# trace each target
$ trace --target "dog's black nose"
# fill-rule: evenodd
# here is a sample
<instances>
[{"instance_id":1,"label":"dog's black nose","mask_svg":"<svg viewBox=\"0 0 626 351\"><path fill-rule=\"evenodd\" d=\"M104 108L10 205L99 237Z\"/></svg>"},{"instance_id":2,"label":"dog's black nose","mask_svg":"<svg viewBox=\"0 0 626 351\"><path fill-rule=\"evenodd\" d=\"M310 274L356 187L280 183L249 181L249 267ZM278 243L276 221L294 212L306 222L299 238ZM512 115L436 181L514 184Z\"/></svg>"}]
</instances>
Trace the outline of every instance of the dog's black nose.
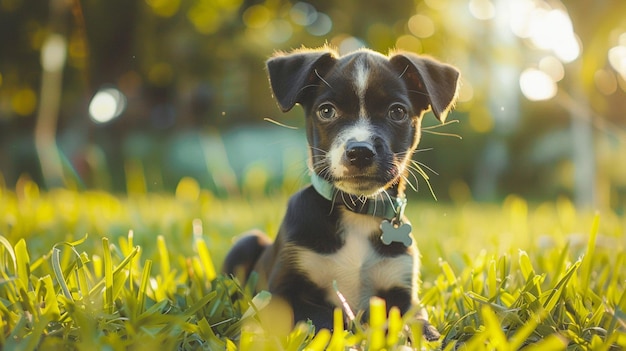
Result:
<instances>
[{"instance_id":1,"label":"dog's black nose","mask_svg":"<svg viewBox=\"0 0 626 351\"><path fill-rule=\"evenodd\" d=\"M350 165L360 168L364 168L370 166L373 162L376 155L373 145L367 142L353 141L347 141L346 146L345 155Z\"/></svg>"}]
</instances>

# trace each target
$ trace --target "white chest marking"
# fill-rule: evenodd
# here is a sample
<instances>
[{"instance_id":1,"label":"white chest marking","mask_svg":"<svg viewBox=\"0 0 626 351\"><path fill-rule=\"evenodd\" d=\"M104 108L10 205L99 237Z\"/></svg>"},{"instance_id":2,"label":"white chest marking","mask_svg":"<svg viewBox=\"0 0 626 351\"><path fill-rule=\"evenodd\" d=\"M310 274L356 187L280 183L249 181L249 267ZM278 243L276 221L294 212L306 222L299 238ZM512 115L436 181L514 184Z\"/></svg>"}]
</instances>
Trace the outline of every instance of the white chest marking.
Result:
<instances>
[{"instance_id":1,"label":"white chest marking","mask_svg":"<svg viewBox=\"0 0 626 351\"><path fill-rule=\"evenodd\" d=\"M333 288L333 282L336 281L338 289L344 296L353 311L365 309L368 305L370 297L375 295L377 291L388 289L393 287L416 283L417 278L414 274L416 267L412 257L408 255L402 255L395 257L384 257L375 252L369 239L372 234L377 232L381 220L375 217L348 212L344 212L342 225L345 242L341 249L331 254L320 254L308 249L298 248L296 264L298 269L308 276L310 280L325 291L327 300L338 306L342 305Z\"/></svg>"}]
</instances>

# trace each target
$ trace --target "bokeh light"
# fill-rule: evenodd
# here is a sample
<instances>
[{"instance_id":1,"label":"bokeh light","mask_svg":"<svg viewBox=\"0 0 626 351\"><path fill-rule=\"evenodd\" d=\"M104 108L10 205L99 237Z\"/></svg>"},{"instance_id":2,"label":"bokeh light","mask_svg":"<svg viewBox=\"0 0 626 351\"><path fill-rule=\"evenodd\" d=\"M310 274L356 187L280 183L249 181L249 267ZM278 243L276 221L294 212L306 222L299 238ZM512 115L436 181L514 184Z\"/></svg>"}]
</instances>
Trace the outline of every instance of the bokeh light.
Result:
<instances>
[{"instance_id":1,"label":"bokeh light","mask_svg":"<svg viewBox=\"0 0 626 351\"><path fill-rule=\"evenodd\" d=\"M609 50L608 55L609 62L614 69L620 74L622 78L626 80L626 45L620 45L614 47Z\"/></svg>"},{"instance_id":2,"label":"bokeh light","mask_svg":"<svg viewBox=\"0 0 626 351\"><path fill-rule=\"evenodd\" d=\"M553 56L549 55L540 60L539 65L539 69L547 74L551 77L554 82L558 82L562 80L565 75L565 71L562 62Z\"/></svg>"},{"instance_id":3,"label":"bokeh light","mask_svg":"<svg viewBox=\"0 0 626 351\"><path fill-rule=\"evenodd\" d=\"M271 16L271 12L266 6L260 5L254 5L245 10L242 16L243 23L249 28L258 29L262 28L266 26L270 20Z\"/></svg>"},{"instance_id":4,"label":"bokeh light","mask_svg":"<svg viewBox=\"0 0 626 351\"><path fill-rule=\"evenodd\" d=\"M276 19L271 21L266 28L267 32L267 39L272 42L278 44L283 43L290 39L293 33L293 28L290 22L286 20L280 19Z\"/></svg>"},{"instance_id":5,"label":"bokeh light","mask_svg":"<svg viewBox=\"0 0 626 351\"><path fill-rule=\"evenodd\" d=\"M170 17L177 13L180 6L180 0L146 0L146 2L152 9L155 14L162 17Z\"/></svg>"},{"instance_id":6,"label":"bokeh light","mask_svg":"<svg viewBox=\"0 0 626 351\"><path fill-rule=\"evenodd\" d=\"M89 115L93 121L100 124L108 122L121 115L126 108L127 100L123 93L118 90L119 89L108 87L110 88L103 88L96 93L89 104Z\"/></svg>"},{"instance_id":7,"label":"bokeh light","mask_svg":"<svg viewBox=\"0 0 626 351\"><path fill-rule=\"evenodd\" d=\"M332 19L327 14L323 13L318 13L316 20L312 23L306 27L307 32L315 36L323 36L327 34L331 31L333 26Z\"/></svg>"},{"instance_id":8,"label":"bokeh light","mask_svg":"<svg viewBox=\"0 0 626 351\"><path fill-rule=\"evenodd\" d=\"M615 74L611 71L605 69L601 69L596 71L594 75L594 82L597 88L602 94L606 95L610 95L616 92L618 84Z\"/></svg>"},{"instance_id":9,"label":"bokeh light","mask_svg":"<svg viewBox=\"0 0 626 351\"><path fill-rule=\"evenodd\" d=\"M60 72L65 63L67 55L67 44L65 38L58 34L52 34L44 42L41 52L41 63L44 70L48 72Z\"/></svg>"},{"instance_id":10,"label":"bokeh light","mask_svg":"<svg viewBox=\"0 0 626 351\"><path fill-rule=\"evenodd\" d=\"M494 4L489 0L470 0L469 5L469 9L471 14L476 18L480 20L488 20L494 18L496 12Z\"/></svg>"},{"instance_id":11,"label":"bokeh light","mask_svg":"<svg viewBox=\"0 0 626 351\"><path fill-rule=\"evenodd\" d=\"M557 92L557 85L550 75L538 69L532 68L524 70L520 76L520 88L525 97L532 101L548 100L555 96Z\"/></svg>"},{"instance_id":12,"label":"bokeh light","mask_svg":"<svg viewBox=\"0 0 626 351\"><path fill-rule=\"evenodd\" d=\"M410 32L414 35L419 38L427 38L433 35L435 31L435 25L431 18L424 15L418 14L411 17L408 22L408 27Z\"/></svg>"},{"instance_id":13,"label":"bokeh light","mask_svg":"<svg viewBox=\"0 0 626 351\"><path fill-rule=\"evenodd\" d=\"M416 53L421 53L423 50L421 40L412 35L407 35L403 35L399 37L396 41L396 48L398 49Z\"/></svg>"},{"instance_id":14,"label":"bokeh light","mask_svg":"<svg viewBox=\"0 0 626 351\"><path fill-rule=\"evenodd\" d=\"M574 32L571 20L567 12L563 9L555 9L551 8L545 3L538 3L526 0L512 2L510 8L511 20L510 25L513 32L520 38L527 38L534 47L539 49L553 52L556 57L564 63L568 63L577 59L580 55L581 47L578 38Z\"/></svg>"},{"instance_id":15,"label":"bokeh light","mask_svg":"<svg viewBox=\"0 0 626 351\"><path fill-rule=\"evenodd\" d=\"M290 16L293 22L299 25L304 26L308 26L314 23L317 19L319 15L317 11L314 6L308 3L304 2L298 2L291 7L290 12Z\"/></svg>"},{"instance_id":16,"label":"bokeh light","mask_svg":"<svg viewBox=\"0 0 626 351\"><path fill-rule=\"evenodd\" d=\"M13 111L18 115L23 116L27 116L33 114L36 108L37 104L37 95L32 89L28 88L23 88L18 90L12 95L11 100L11 106Z\"/></svg>"},{"instance_id":17,"label":"bokeh light","mask_svg":"<svg viewBox=\"0 0 626 351\"><path fill-rule=\"evenodd\" d=\"M348 36L343 38L339 41L338 48L338 50L341 55L352 52L361 48L363 48L366 46L364 42L360 39L352 36Z\"/></svg>"}]
</instances>

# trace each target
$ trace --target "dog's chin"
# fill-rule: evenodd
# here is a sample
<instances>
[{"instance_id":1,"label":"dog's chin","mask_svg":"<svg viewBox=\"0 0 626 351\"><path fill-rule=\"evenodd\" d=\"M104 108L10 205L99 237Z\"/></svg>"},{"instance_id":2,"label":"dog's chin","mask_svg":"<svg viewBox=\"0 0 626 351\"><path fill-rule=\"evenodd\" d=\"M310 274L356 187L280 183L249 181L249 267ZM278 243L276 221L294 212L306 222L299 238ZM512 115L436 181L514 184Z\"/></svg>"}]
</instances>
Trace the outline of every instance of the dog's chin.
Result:
<instances>
[{"instance_id":1,"label":"dog's chin","mask_svg":"<svg viewBox=\"0 0 626 351\"><path fill-rule=\"evenodd\" d=\"M356 196L375 197L386 189L390 183L378 178L366 177L360 177L346 177L339 179L333 181L334 186L339 190L347 194Z\"/></svg>"}]
</instances>

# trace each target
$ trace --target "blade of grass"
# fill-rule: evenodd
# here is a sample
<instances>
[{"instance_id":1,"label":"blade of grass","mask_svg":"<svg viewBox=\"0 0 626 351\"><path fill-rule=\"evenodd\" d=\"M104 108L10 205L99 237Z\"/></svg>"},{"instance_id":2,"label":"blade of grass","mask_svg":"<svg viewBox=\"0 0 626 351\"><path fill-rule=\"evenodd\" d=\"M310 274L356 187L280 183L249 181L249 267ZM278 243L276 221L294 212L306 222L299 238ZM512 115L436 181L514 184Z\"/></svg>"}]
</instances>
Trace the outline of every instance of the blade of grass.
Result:
<instances>
[{"instance_id":1,"label":"blade of grass","mask_svg":"<svg viewBox=\"0 0 626 351\"><path fill-rule=\"evenodd\" d=\"M168 251L164 236L160 234L157 238L157 247L159 258L161 273L165 278L171 271Z\"/></svg>"},{"instance_id":2,"label":"blade of grass","mask_svg":"<svg viewBox=\"0 0 626 351\"><path fill-rule=\"evenodd\" d=\"M113 313L113 276L112 259L109 246L109 241L107 237L102 237L102 243L103 253L105 285L104 296L104 305L105 309L109 314Z\"/></svg>"},{"instance_id":3,"label":"blade of grass","mask_svg":"<svg viewBox=\"0 0 626 351\"><path fill-rule=\"evenodd\" d=\"M345 349L343 336L344 330L343 312L341 308L335 308L333 314L333 329L332 334L327 350L334 351L341 351Z\"/></svg>"},{"instance_id":4,"label":"blade of grass","mask_svg":"<svg viewBox=\"0 0 626 351\"><path fill-rule=\"evenodd\" d=\"M53 282L49 274L39 279L39 288L38 295L42 295L43 302L42 307L42 315L51 320L58 320L60 316L60 312L58 302L56 296L54 287Z\"/></svg>"},{"instance_id":5,"label":"blade of grass","mask_svg":"<svg viewBox=\"0 0 626 351\"><path fill-rule=\"evenodd\" d=\"M377 297L373 297L370 300L369 308L370 307L369 325L369 329L370 335L369 340L370 348L373 350L377 350L385 348L385 331L384 327L386 320L386 305L385 300Z\"/></svg>"},{"instance_id":6,"label":"blade of grass","mask_svg":"<svg viewBox=\"0 0 626 351\"><path fill-rule=\"evenodd\" d=\"M485 329L484 331L487 335L488 340L492 341L490 346L497 350L513 350L508 343L506 337L501 328L501 325L496 315L492 309L487 305L483 305L480 310L482 319L484 322Z\"/></svg>"},{"instance_id":7,"label":"blade of grass","mask_svg":"<svg viewBox=\"0 0 626 351\"><path fill-rule=\"evenodd\" d=\"M541 322L543 318L543 316L547 313L544 312L536 314L531 314L529 318L525 322L515 333L509 340L510 345L509 346L511 350L519 350L528 339L533 332L536 328Z\"/></svg>"},{"instance_id":8,"label":"blade of grass","mask_svg":"<svg viewBox=\"0 0 626 351\"><path fill-rule=\"evenodd\" d=\"M567 341L566 341L561 337L557 334L552 334L538 342L530 345L524 348L524 351L543 351L547 350L554 351L565 350L567 345Z\"/></svg>"},{"instance_id":9,"label":"blade of grass","mask_svg":"<svg viewBox=\"0 0 626 351\"><path fill-rule=\"evenodd\" d=\"M544 303L542 308L549 313L551 313L558 302L564 291L565 287L567 283L573 275L578 269L581 264L580 260L573 264L566 272L564 276L559 280Z\"/></svg>"},{"instance_id":10,"label":"blade of grass","mask_svg":"<svg viewBox=\"0 0 626 351\"><path fill-rule=\"evenodd\" d=\"M137 292L137 296L138 304L137 313L140 314L144 312L145 306L145 301L147 294L147 289L150 278L150 274L152 265L152 260L146 260L144 264L141 281Z\"/></svg>"},{"instance_id":11,"label":"blade of grass","mask_svg":"<svg viewBox=\"0 0 626 351\"><path fill-rule=\"evenodd\" d=\"M30 284L29 280L30 278L30 260L25 240L24 239L20 239L15 246L16 268L16 277L19 282L24 289L30 289Z\"/></svg>"},{"instance_id":12,"label":"blade of grass","mask_svg":"<svg viewBox=\"0 0 626 351\"><path fill-rule=\"evenodd\" d=\"M52 263L52 267L57 281L60 287L63 294L68 300L73 301L72 295L66 283L64 274L60 262L60 250L55 247L52 252L51 259Z\"/></svg>"},{"instance_id":13,"label":"blade of grass","mask_svg":"<svg viewBox=\"0 0 626 351\"><path fill-rule=\"evenodd\" d=\"M403 324L400 310L395 306L389 309L388 321L388 325L387 338L386 342L388 348L391 348L397 344L398 344L400 338L399 338L404 326Z\"/></svg>"},{"instance_id":14,"label":"blade of grass","mask_svg":"<svg viewBox=\"0 0 626 351\"><path fill-rule=\"evenodd\" d=\"M304 347L303 351L321 351L325 350L331 337L331 332L327 329L321 329L315 336L311 341L311 342Z\"/></svg>"},{"instance_id":15,"label":"blade of grass","mask_svg":"<svg viewBox=\"0 0 626 351\"><path fill-rule=\"evenodd\" d=\"M17 270L17 262L15 253L13 248L9 241L4 237L5 236L0 235L0 243L4 248L4 249L11 259L13 268L13 274L16 274Z\"/></svg>"},{"instance_id":16,"label":"blade of grass","mask_svg":"<svg viewBox=\"0 0 626 351\"><path fill-rule=\"evenodd\" d=\"M587 245L587 249L585 254L583 258L583 262L581 268L581 277L580 281L581 287L580 291L586 292L589 288L590 278L593 267L592 268L592 263L595 250L596 240L599 228L599 215L600 214L596 213L593 220L588 241Z\"/></svg>"}]
</instances>

